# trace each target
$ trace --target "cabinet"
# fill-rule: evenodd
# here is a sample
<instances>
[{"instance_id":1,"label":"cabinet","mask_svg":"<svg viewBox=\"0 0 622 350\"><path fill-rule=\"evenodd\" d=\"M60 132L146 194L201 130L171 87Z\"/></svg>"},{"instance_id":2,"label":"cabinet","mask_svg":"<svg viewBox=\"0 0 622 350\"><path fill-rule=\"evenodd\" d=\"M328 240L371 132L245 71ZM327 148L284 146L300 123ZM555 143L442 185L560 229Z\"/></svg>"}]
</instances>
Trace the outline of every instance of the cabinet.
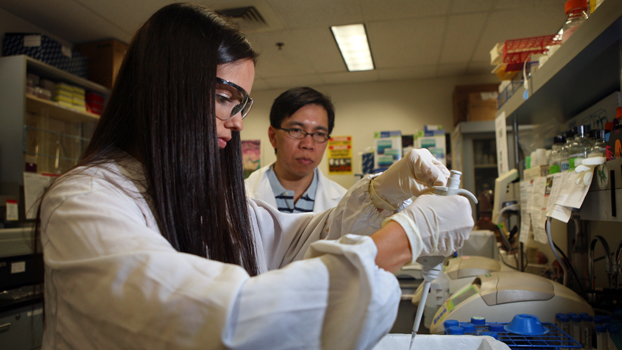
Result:
<instances>
[{"instance_id":1,"label":"cabinet","mask_svg":"<svg viewBox=\"0 0 622 350\"><path fill-rule=\"evenodd\" d=\"M23 199L22 189L26 162L36 164L36 171L40 173L60 174L74 165L86 146L99 116L94 114L62 106L52 101L39 98L26 92L27 74L31 73L54 82L63 82L105 95L109 95L109 89L28 57L22 56L0 57L0 195L5 199L18 199L21 207ZM23 207L19 216L22 220Z\"/></svg>"}]
</instances>

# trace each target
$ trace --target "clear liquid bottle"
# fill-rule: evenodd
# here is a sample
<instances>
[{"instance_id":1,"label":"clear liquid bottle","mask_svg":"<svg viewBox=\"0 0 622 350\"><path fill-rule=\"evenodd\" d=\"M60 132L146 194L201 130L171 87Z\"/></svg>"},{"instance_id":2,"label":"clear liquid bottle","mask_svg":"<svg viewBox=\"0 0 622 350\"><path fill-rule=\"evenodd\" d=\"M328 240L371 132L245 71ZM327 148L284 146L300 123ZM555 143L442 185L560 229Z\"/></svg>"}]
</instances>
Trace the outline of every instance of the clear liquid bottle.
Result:
<instances>
[{"instance_id":1,"label":"clear liquid bottle","mask_svg":"<svg viewBox=\"0 0 622 350\"><path fill-rule=\"evenodd\" d=\"M570 147L569 154L569 162L570 170L572 170L578 166L582 163L583 159L587 158L591 150L592 146L587 136L589 130L589 126L585 125L579 125L576 129L576 133L575 138Z\"/></svg>"},{"instance_id":2,"label":"clear liquid bottle","mask_svg":"<svg viewBox=\"0 0 622 350\"><path fill-rule=\"evenodd\" d=\"M565 143L565 139L563 135L558 135L554 137L554 143L551 150L549 162L550 167L549 168L549 173L552 174L561 172L562 152L562 148Z\"/></svg>"},{"instance_id":3,"label":"clear liquid bottle","mask_svg":"<svg viewBox=\"0 0 622 350\"><path fill-rule=\"evenodd\" d=\"M606 146L605 142L606 130L593 130L589 133L591 134L593 139L592 148L590 152L589 157L606 157Z\"/></svg>"},{"instance_id":4,"label":"clear liquid bottle","mask_svg":"<svg viewBox=\"0 0 622 350\"><path fill-rule=\"evenodd\" d=\"M587 0L570 0L565 3L565 13L567 17L566 21L563 26L562 43L565 43L568 39L579 27L588 17L587 10Z\"/></svg>"},{"instance_id":5,"label":"clear liquid bottle","mask_svg":"<svg viewBox=\"0 0 622 350\"><path fill-rule=\"evenodd\" d=\"M570 168L569 164L570 156L570 147L574 138L574 134L575 134L574 130L569 130L567 131L566 131L564 135L565 135L566 143L562 146L561 155L561 171L568 171Z\"/></svg>"}]
</instances>

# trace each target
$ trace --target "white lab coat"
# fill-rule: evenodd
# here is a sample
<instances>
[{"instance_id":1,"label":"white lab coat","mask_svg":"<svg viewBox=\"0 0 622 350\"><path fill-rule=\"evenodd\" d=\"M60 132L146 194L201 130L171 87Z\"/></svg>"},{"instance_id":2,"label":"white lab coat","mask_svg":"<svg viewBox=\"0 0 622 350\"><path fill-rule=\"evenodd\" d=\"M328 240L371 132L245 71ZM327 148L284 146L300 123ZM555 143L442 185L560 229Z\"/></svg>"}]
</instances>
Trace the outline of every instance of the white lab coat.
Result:
<instances>
[{"instance_id":1,"label":"white lab coat","mask_svg":"<svg viewBox=\"0 0 622 350\"><path fill-rule=\"evenodd\" d=\"M44 254L46 326L42 349L370 349L391 327L396 317L401 292L395 276L375 266L376 247L369 237L347 234L351 232L369 234L379 227L382 219L369 200L367 178L356 184L337 208L321 214L283 214L262 202L249 200L248 206L261 274L251 278L241 267L178 252L161 236L151 210L142 195L144 179L141 165L131 157L120 162L76 170L56 184L44 198L41 216L41 237Z\"/></svg>"},{"instance_id":2,"label":"white lab coat","mask_svg":"<svg viewBox=\"0 0 622 350\"><path fill-rule=\"evenodd\" d=\"M324 176L321 171L317 168L318 180L318 184L315 199L313 213L320 213L336 206L347 191L344 187ZM273 191L266 171L273 165L268 165L253 172L245 181L246 192L248 197L254 199L264 201L276 208L277 206Z\"/></svg>"}]
</instances>

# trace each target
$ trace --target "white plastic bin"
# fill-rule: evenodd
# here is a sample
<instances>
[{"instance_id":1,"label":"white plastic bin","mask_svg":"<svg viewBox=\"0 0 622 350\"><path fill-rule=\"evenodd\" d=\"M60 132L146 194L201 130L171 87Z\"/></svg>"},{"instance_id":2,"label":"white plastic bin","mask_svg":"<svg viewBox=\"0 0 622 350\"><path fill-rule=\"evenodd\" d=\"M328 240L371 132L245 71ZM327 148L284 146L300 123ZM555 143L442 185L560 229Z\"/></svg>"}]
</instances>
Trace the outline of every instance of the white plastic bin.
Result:
<instances>
[{"instance_id":1,"label":"white plastic bin","mask_svg":"<svg viewBox=\"0 0 622 350\"><path fill-rule=\"evenodd\" d=\"M466 335L462 336L448 335L417 335L413 347L414 350L426 350L430 349L439 350L511 350L506 344L488 336L472 336ZM409 350L411 338L411 334L387 334L372 350Z\"/></svg>"}]
</instances>

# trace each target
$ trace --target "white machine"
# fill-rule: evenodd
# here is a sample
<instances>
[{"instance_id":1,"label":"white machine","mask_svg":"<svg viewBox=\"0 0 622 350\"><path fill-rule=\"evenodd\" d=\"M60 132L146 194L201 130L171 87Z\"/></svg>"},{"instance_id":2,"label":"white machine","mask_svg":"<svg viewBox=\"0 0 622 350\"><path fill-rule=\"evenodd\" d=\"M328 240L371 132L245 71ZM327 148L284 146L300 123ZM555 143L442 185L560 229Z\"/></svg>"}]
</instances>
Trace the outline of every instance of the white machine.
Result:
<instances>
[{"instance_id":1,"label":"white machine","mask_svg":"<svg viewBox=\"0 0 622 350\"><path fill-rule=\"evenodd\" d=\"M465 286L471 284L476 277L488 273L502 271L512 271L514 270L500 263L499 261L485 257L477 256L464 256L446 260L444 271L446 278L449 280L450 294L453 294ZM413 297L413 304L418 304L421 295L422 285L420 285Z\"/></svg>"},{"instance_id":2,"label":"white machine","mask_svg":"<svg viewBox=\"0 0 622 350\"><path fill-rule=\"evenodd\" d=\"M513 169L502 175L495 180L494 200L493 211L491 221L496 224L500 223L499 216L503 205L506 201L508 190L508 185L519 178L519 175L516 169Z\"/></svg>"},{"instance_id":3,"label":"white machine","mask_svg":"<svg viewBox=\"0 0 622 350\"><path fill-rule=\"evenodd\" d=\"M569 288L545 278L527 273L503 271L490 273L478 276L473 282L454 293L436 313L430 330L431 334L444 332L443 322L448 319L453 319L463 322L470 321L472 316L478 316L486 318L487 322L510 322L515 314L529 314L537 316L541 322L555 322L555 313L584 312L594 316L593 308L583 299Z\"/></svg>"}]
</instances>

